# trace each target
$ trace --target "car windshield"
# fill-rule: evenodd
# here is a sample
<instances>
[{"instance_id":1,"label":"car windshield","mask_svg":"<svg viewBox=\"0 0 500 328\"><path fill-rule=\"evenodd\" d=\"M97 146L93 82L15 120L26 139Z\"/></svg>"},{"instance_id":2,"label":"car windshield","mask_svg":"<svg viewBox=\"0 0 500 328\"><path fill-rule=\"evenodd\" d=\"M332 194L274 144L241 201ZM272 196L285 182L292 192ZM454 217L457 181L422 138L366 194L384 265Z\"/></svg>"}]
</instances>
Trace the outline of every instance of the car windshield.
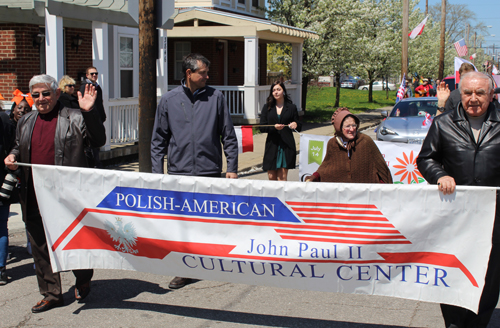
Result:
<instances>
[{"instance_id":1,"label":"car windshield","mask_svg":"<svg viewBox=\"0 0 500 328\"><path fill-rule=\"evenodd\" d=\"M433 100L426 100L406 101L402 101L397 104L396 105L391 112L390 117L412 117L425 116L428 112L431 116L435 116L437 111L437 99Z\"/></svg>"}]
</instances>

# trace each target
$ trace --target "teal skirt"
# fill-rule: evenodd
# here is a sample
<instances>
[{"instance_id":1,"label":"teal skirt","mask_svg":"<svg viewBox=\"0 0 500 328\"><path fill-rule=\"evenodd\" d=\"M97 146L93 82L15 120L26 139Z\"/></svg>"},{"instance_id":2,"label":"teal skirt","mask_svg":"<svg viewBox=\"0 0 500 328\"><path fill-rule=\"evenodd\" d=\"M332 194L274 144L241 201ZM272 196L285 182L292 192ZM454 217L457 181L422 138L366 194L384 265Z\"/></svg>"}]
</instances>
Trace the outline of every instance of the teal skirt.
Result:
<instances>
[{"instance_id":1,"label":"teal skirt","mask_svg":"<svg viewBox=\"0 0 500 328\"><path fill-rule=\"evenodd\" d=\"M282 168L286 168L287 166L286 161L285 152L281 145L281 143L278 147L277 158L276 165L277 169Z\"/></svg>"}]
</instances>

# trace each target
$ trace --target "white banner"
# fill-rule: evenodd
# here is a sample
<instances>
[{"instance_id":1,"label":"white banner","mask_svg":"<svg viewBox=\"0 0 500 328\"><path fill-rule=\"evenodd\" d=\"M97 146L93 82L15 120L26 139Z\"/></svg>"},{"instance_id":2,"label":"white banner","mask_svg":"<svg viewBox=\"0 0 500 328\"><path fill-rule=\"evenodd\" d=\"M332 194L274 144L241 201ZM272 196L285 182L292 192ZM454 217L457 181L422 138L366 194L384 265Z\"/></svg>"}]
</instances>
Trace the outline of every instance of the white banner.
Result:
<instances>
[{"instance_id":1,"label":"white banner","mask_svg":"<svg viewBox=\"0 0 500 328\"><path fill-rule=\"evenodd\" d=\"M386 142L380 141L375 141L391 172L394 184L428 184L418 170L416 160L422 145ZM299 174L301 181L316 171L326 155L327 143L333 137L305 134L301 134L300 141L299 168Z\"/></svg>"},{"instance_id":2,"label":"white banner","mask_svg":"<svg viewBox=\"0 0 500 328\"><path fill-rule=\"evenodd\" d=\"M491 237L495 211L495 188L459 187L454 195L444 196L433 186L424 186L312 183L221 179L49 166L33 166L34 185L45 227L53 271L88 268L133 270L161 274L230 282L323 291L380 295L457 305L476 311L482 289L491 246Z\"/></svg>"}]
</instances>

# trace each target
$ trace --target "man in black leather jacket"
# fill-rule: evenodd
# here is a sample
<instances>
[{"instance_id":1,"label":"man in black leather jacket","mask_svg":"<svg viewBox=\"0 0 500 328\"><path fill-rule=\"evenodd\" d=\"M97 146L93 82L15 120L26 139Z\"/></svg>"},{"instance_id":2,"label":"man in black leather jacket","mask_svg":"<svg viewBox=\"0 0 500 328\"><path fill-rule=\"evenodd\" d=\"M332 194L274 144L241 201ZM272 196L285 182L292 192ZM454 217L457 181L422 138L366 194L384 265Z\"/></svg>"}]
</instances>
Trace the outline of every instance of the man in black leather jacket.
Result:
<instances>
[{"instance_id":1,"label":"man in black leather jacket","mask_svg":"<svg viewBox=\"0 0 500 328\"><path fill-rule=\"evenodd\" d=\"M424 142L417 160L418 169L430 184L437 184L439 190L445 194L453 194L456 185L487 186L500 187L500 114L492 103L493 91L493 83L486 74L475 72L464 74L459 86L461 94L461 100L458 107L435 118ZM496 217L492 239L492 246L483 290L477 315L469 310L460 307L444 304L440 304L445 323L447 328L470 327L487 327L489 321L498 301L500 288L500 218ZM438 100L446 100L450 93L446 85L442 82L437 91ZM500 209L500 199L497 191L497 216Z\"/></svg>"},{"instance_id":2,"label":"man in black leather jacket","mask_svg":"<svg viewBox=\"0 0 500 328\"><path fill-rule=\"evenodd\" d=\"M24 115L18 122L14 147L4 161L5 165L12 170L17 169L16 162L37 164L71 166L78 167L87 167L87 160L84 152L85 146L100 147L106 142L105 130L100 119L93 111L96 98L95 88L89 84L86 88L84 94L78 93L79 109L65 108L58 100L61 92L54 77L46 75L36 75L30 81L30 91L37 110ZM30 167L22 166L20 199L23 216L32 246L32 253L35 263L40 293L45 297L32 308L33 313L43 312L64 304L63 299L60 274L52 271L48 247L41 215L38 208L38 201L34 189L31 171ZM76 279L75 288L75 298L82 301L90 291L90 281L93 275L93 270L73 270Z\"/></svg>"}]
</instances>

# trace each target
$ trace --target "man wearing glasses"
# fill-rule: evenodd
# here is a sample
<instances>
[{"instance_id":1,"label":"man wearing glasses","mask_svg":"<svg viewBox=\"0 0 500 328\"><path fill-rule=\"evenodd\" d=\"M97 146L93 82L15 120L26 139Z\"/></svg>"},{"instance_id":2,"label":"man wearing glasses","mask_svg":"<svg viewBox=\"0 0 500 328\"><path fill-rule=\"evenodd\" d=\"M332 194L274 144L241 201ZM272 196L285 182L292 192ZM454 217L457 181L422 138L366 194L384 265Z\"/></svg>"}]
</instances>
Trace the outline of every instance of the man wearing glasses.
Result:
<instances>
[{"instance_id":1,"label":"man wearing glasses","mask_svg":"<svg viewBox=\"0 0 500 328\"><path fill-rule=\"evenodd\" d=\"M93 85L97 93L97 98L95 102L95 107L96 113L98 113L102 123L106 122L106 115L103 103L102 90L100 86L97 82L98 76L98 70L94 67L88 67L86 70L86 80L82 84L80 88L80 92L84 95L86 85L89 84ZM95 163L95 167L102 168L102 164L99 159L99 148L93 148L92 151Z\"/></svg>"},{"instance_id":2,"label":"man wearing glasses","mask_svg":"<svg viewBox=\"0 0 500 328\"><path fill-rule=\"evenodd\" d=\"M105 144L106 140L105 129L98 116L94 114L94 104L97 97L94 87L90 84L87 85L83 94L78 91L78 100L80 109L74 109L63 106L58 100L61 92L54 77L46 75L37 75L32 78L29 84L30 92L37 110L24 115L18 122L14 147L4 161L5 165L12 170L17 170L17 162L24 163L81 167L87 167L87 161L84 150L88 144L92 147L99 147ZM44 298L31 309L33 313L43 312L64 304L63 300L60 274L52 271L46 238L32 179L31 169L23 165L21 179L20 199L23 216L32 246L32 254L34 259L39 289ZM76 277L75 292L75 298L82 301L90 291L90 281L93 275L93 270L73 270Z\"/></svg>"}]
</instances>

